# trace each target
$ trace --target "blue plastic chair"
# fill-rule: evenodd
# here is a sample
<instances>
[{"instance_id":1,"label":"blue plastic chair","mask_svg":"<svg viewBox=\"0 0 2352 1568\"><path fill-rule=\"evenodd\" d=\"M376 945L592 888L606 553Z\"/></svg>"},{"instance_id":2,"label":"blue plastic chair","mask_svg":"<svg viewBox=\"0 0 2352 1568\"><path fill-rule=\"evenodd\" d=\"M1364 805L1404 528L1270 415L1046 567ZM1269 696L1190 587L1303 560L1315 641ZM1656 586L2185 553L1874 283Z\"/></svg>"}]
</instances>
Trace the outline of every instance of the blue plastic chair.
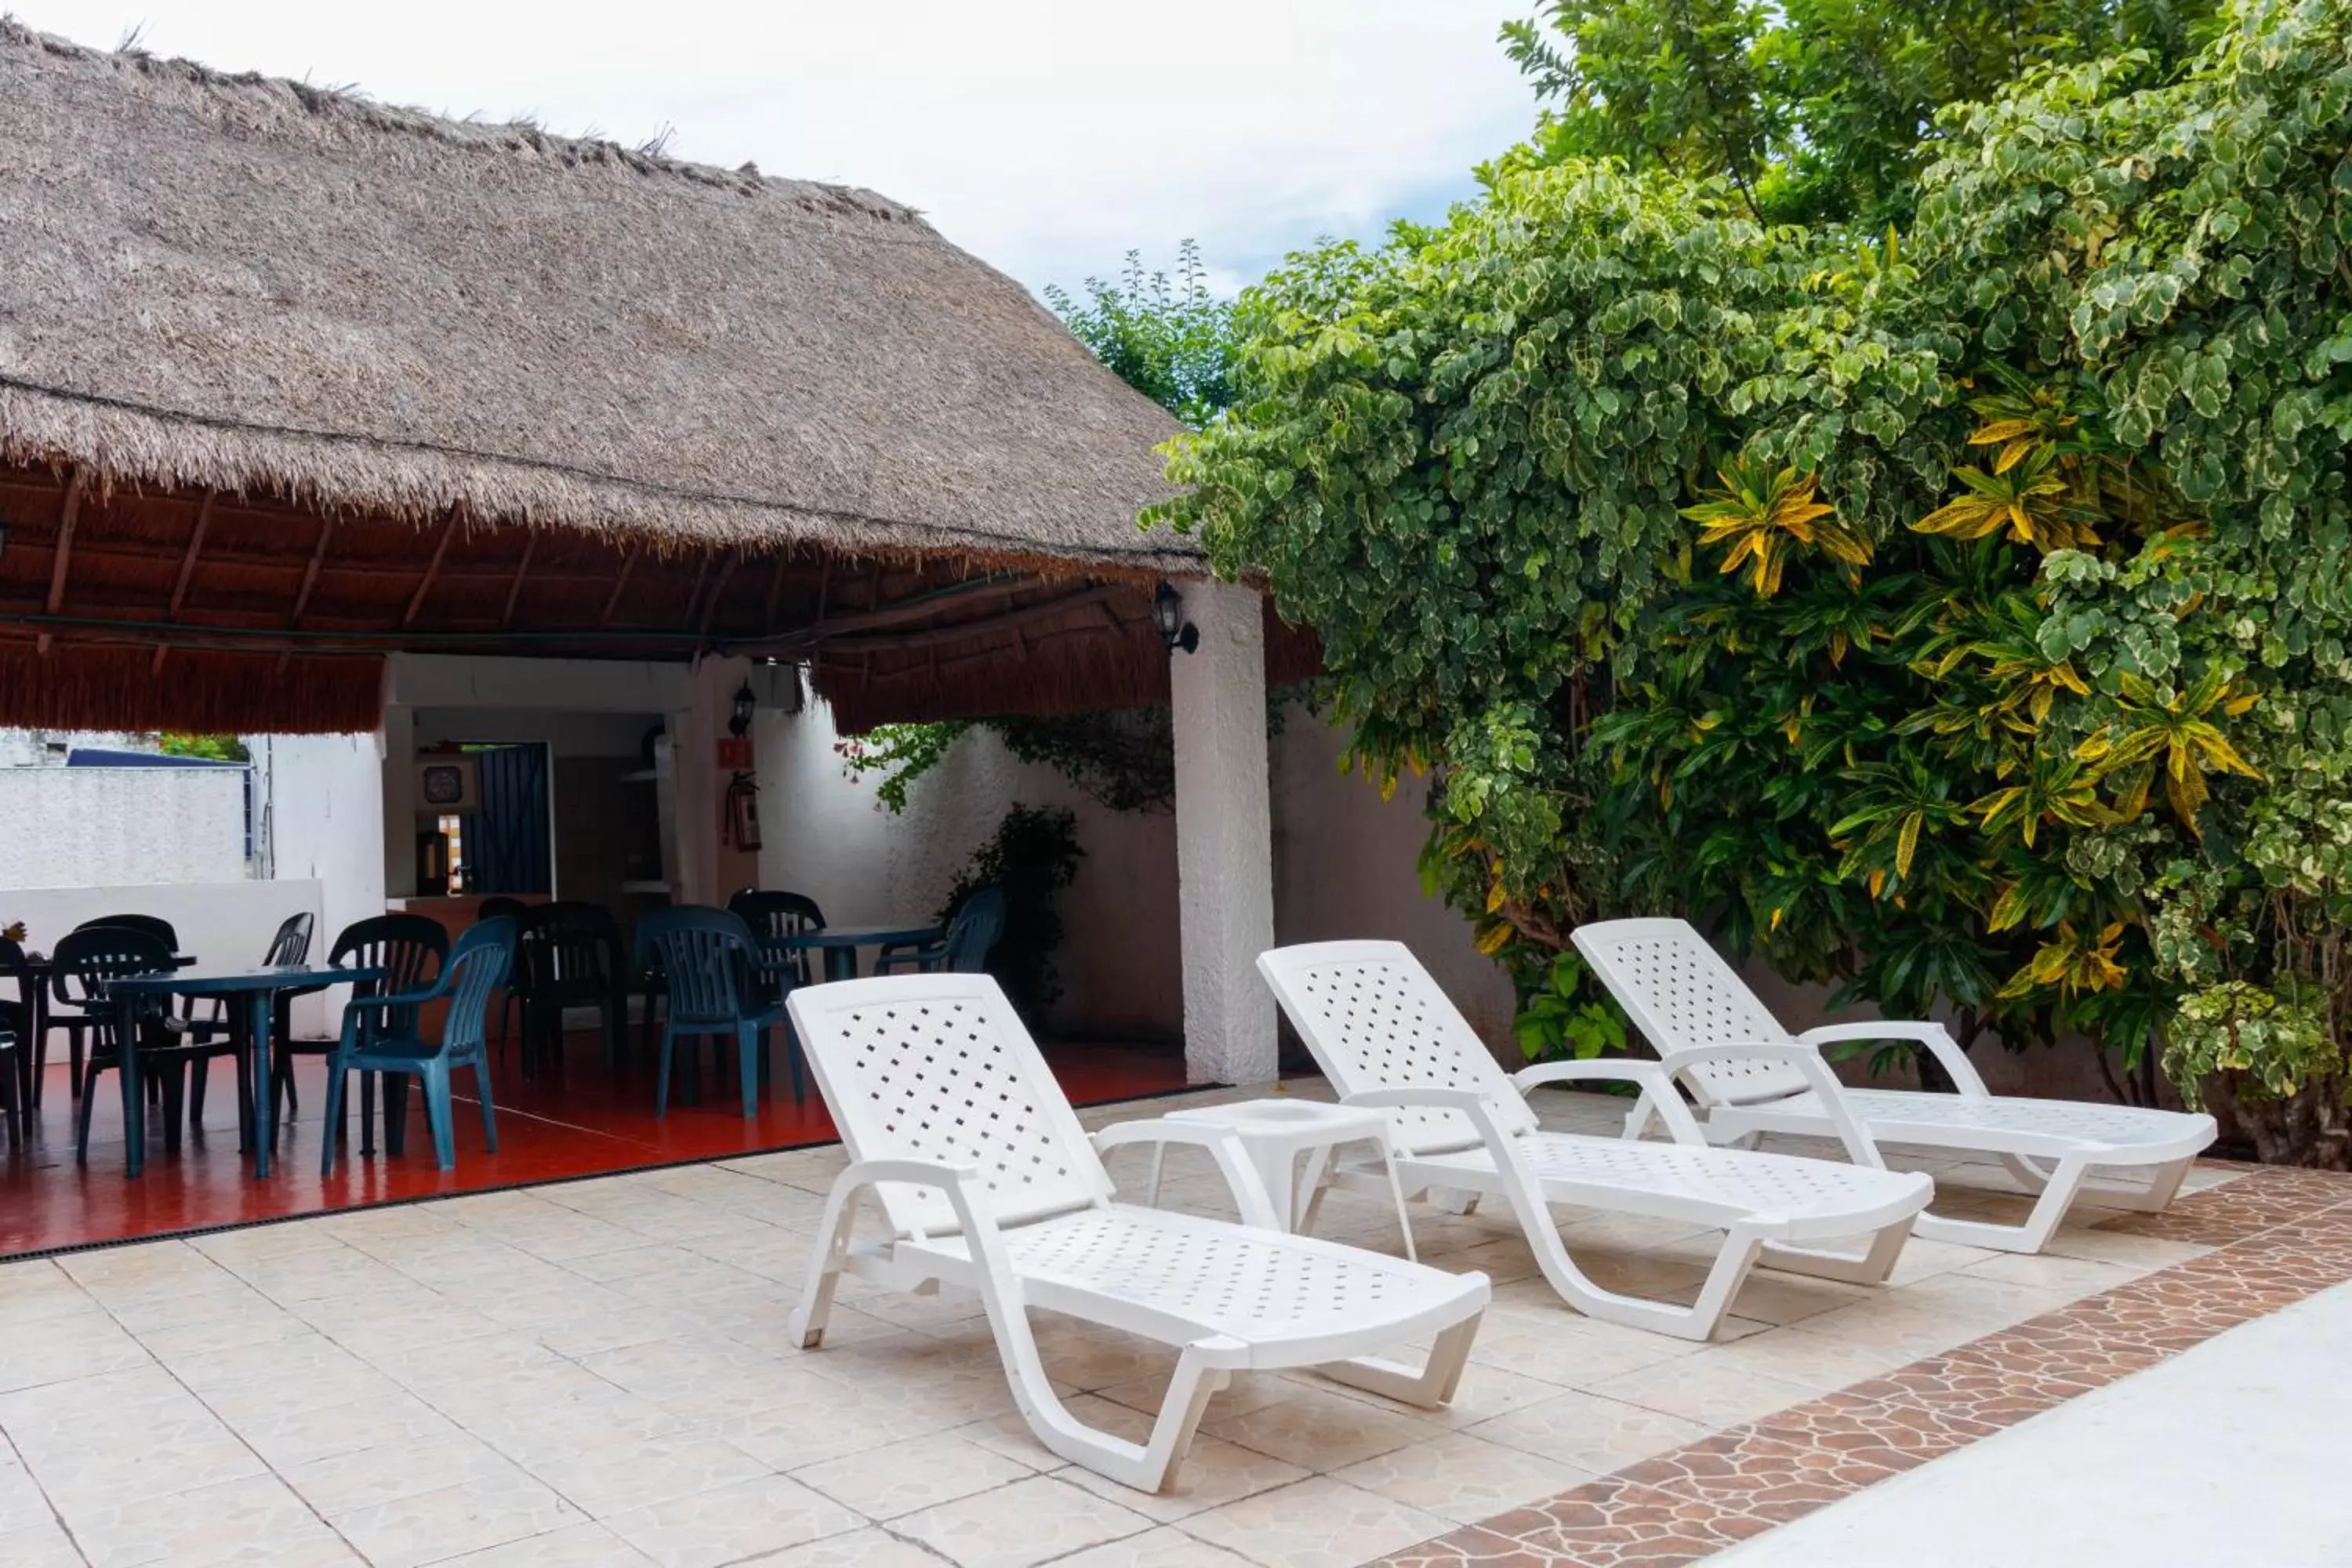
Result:
<instances>
[{"instance_id":1,"label":"blue plastic chair","mask_svg":"<svg viewBox=\"0 0 2352 1568\"><path fill-rule=\"evenodd\" d=\"M924 973L981 973L1002 935L1005 919L1006 900L1002 888L991 883L972 890L958 907L938 942L922 946L887 950L877 958L874 972L877 975L900 969Z\"/></svg>"},{"instance_id":2,"label":"blue plastic chair","mask_svg":"<svg viewBox=\"0 0 2352 1568\"><path fill-rule=\"evenodd\" d=\"M328 1059L327 1135L322 1138L321 1173L332 1174L337 1140L333 1133L342 1123L346 1075L352 1070L416 1076L422 1082L438 1169L454 1168L452 1071L467 1066L474 1069L487 1148L496 1153L498 1146L487 1049L489 998L510 972L518 932L510 918L478 922L457 942L434 984L425 990L384 992L355 999L346 1006L341 1037ZM440 1041L429 1044L422 1037L418 1011L428 1003L448 1001ZM386 1089L387 1117L400 1099Z\"/></svg>"},{"instance_id":3,"label":"blue plastic chair","mask_svg":"<svg viewBox=\"0 0 2352 1568\"><path fill-rule=\"evenodd\" d=\"M744 1118L755 1116L767 1031L786 1020L782 1005L768 1000L761 950L747 922L737 915L716 908L688 906L654 911L639 921L635 945L641 965L658 965L667 984L667 1014L660 1047L656 1115L666 1116L677 1039L731 1036L736 1041ZM804 1099L803 1069L799 1048L788 1037L788 1063L795 1103Z\"/></svg>"},{"instance_id":4,"label":"blue plastic chair","mask_svg":"<svg viewBox=\"0 0 2352 1568\"><path fill-rule=\"evenodd\" d=\"M424 990L443 972L449 952L449 936L442 923L423 915L402 912L367 918L347 926L335 939L328 958L331 966L381 969L384 978L354 985L352 1000ZM339 1040L297 1041L281 1029L279 1057L276 1068L285 1082L289 1106L292 1103L292 1058L303 1055L333 1056ZM362 1152L374 1152L376 1075L363 1072L361 1079ZM391 1026L395 1031L415 1032L415 1008L394 1009ZM372 1012L362 1016L362 1027L371 1026L384 1016ZM329 1128L339 1138L344 1130L339 1121Z\"/></svg>"}]
</instances>

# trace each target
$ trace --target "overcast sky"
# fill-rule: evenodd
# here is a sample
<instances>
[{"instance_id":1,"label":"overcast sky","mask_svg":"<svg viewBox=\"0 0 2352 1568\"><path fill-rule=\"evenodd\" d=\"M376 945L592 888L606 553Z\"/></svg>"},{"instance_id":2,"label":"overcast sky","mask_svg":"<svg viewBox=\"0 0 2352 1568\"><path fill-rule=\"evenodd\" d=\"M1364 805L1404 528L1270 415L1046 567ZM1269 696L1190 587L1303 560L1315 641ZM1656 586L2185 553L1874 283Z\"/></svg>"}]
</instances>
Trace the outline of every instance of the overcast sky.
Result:
<instances>
[{"instance_id":1,"label":"overcast sky","mask_svg":"<svg viewBox=\"0 0 2352 1568\"><path fill-rule=\"evenodd\" d=\"M1375 237L1392 216L1433 217L1470 189L1469 168L1527 132L1535 109L1495 39L1499 22L1532 10L1533 0L416 0L379 5L338 0L0 0L29 26L110 48L136 24L152 52L362 89L381 100L502 120L528 114L558 133L604 135L634 146L671 127L670 152L698 161L872 187L922 209L950 238L1034 288L1114 272L1129 247L1164 262L1184 237L1199 238L1220 287L1229 289L1322 234Z\"/></svg>"}]
</instances>

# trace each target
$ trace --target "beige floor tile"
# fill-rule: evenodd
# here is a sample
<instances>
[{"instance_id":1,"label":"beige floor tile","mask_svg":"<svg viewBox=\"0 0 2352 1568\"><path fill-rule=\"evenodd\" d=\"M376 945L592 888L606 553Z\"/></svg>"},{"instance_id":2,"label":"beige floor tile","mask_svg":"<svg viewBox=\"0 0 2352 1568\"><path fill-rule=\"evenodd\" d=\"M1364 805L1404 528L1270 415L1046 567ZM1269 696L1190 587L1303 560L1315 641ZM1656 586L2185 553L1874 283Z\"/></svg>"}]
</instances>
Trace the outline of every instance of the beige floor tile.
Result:
<instances>
[{"instance_id":1,"label":"beige floor tile","mask_svg":"<svg viewBox=\"0 0 2352 1568\"><path fill-rule=\"evenodd\" d=\"M856 1529L866 1521L858 1515L785 1476L769 1476L614 1516L604 1522L613 1532L666 1568L705 1568L784 1549Z\"/></svg>"},{"instance_id":2,"label":"beige floor tile","mask_svg":"<svg viewBox=\"0 0 2352 1568\"><path fill-rule=\"evenodd\" d=\"M587 1523L570 1526L446 1560L446 1568L649 1568L651 1560L600 1524Z\"/></svg>"},{"instance_id":3,"label":"beige floor tile","mask_svg":"<svg viewBox=\"0 0 2352 1568\"><path fill-rule=\"evenodd\" d=\"M1173 1527L1163 1527L1083 1551L1057 1561L1053 1568L1246 1568L1248 1560Z\"/></svg>"},{"instance_id":4,"label":"beige floor tile","mask_svg":"<svg viewBox=\"0 0 2352 1568\"><path fill-rule=\"evenodd\" d=\"M1475 1522L1534 1500L1564 1492L1594 1479L1593 1473L1545 1456L1457 1432L1395 1451L1336 1472L1334 1478L1388 1500L1462 1523Z\"/></svg>"},{"instance_id":5,"label":"beige floor tile","mask_svg":"<svg viewBox=\"0 0 2352 1568\"><path fill-rule=\"evenodd\" d=\"M1213 1410L1202 1431L1320 1474L1433 1436L1440 1428L1396 1410L1345 1395L1301 1388L1276 1402L1237 1415L1219 1416Z\"/></svg>"},{"instance_id":6,"label":"beige floor tile","mask_svg":"<svg viewBox=\"0 0 2352 1568\"><path fill-rule=\"evenodd\" d=\"M1708 1436L1711 1429L1695 1421L1588 1393L1572 1391L1465 1429L1470 1435L1527 1450L1600 1475Z\"/></svg>"},{"instance_id":7,"label":"beige floor tile","mask_svg":"<svg viewBox=\"0 0 2352 1568\"><path fill-rule=\"evenodd\" d=\"M1510 1319L1482 1330L1472 1348L1472 1367L1494 1367L1513 1374L1563 1387L1583 1386L1689 1354L1695 1347L1663 1335L1646 1334L1636 1340L1619 1341L1601 1338L1580 1331L1591 1321L1580 1320L1561 1307L1553 1321L1530 1328Z\"/></svg>"},{"instance_id":8,"label":"beige floor tile","mask_svg":"<svg viewBox=\"0 0 2352 1568\"><path fill-rule=\"evenodd\" d=\"M46 1519L37 1523L15 1529L0 1530L0 1562L11 1568L88 1568L88 1562L63 1530L52 1521Z\"/></svg>"},{"instance_id":9,"label":"beige floor tile","mask_svg":"<svg viewBox=\"0 0 2352 1568\"><path fill-rule=\"evenodd\" d=\"M599 1520L772 1475L771 1468L739 1447L717 1438L688 1434L566 1447L551 1446L520 1458L523 1468L553 1489L590 1517Z\"/></svg>"},{"instance_id":10,"label":"beige floor tile","mask_svg":"<svg viewBox=\"0 0 2352 1568\"><path fill-rule=\"evenodd\" d=\"M958 1432L939 1433L815 1464L793 1472L793 1478L869 1518L885 1521L1035 1475L1037 1468L961 1436Z\"/></svg>"},{"instance_id":11,"label":"beige floor tile","mask_svg":"<svg viewBox=\"0 0 2352 1568\"><path fill-rule=\"evenodd\" d=\"M193 1409L171 1418L152 1418L134 1428L119 1426L54 1429L37 1440L18 1439L17 1447L45 1492L63 1510L142 1493L166 1495L263 1474L267 1467L253 1450L202 1406L191 1404Z\"/></svg>"},{"instance_id":12,"label":"beige floor tile","mask_svg":"<svg viewBox=\"0 0 2352 1568\"><path fill-rule=\"evenodd\" d=\"M512 1462L471 1436L457 1434L437 1439L369 1448L324 1458L282 1468L278 1473L295 1491L323 1515L331 1518L470 1481L517 1478L522 1474Z\"/></svg>"},{"instance_id":13,"label":"beige floor tile","mask_svg":"<svg viewBox=\"0 0 2352 1568\"><path fill-rule=\"evenodd\" d=\"M1025 1568L1078 1550L1144 1531L1151 1523L1143 1515L1055 1476L1039 1476L907 1516L892 1523L893 1532L917 1541L964 1568Z\"/></svg>"},{"instance_id":14,"label":"beige floor tile","mask_svg":"<svg viewBox=\"0 0 2352 1568\"><path fill-rule=\"evenodd\" d=\"M373 1568L407 1568L524 1539L583 1522L584 1517L547 1487L527 1477L493 1475L356 1510L331 1519L335 1528L362 1552Z\"/></svg>"},{"instance_id":15,"label":"beige floor tile","mask_svg":"<svg viewBox=\"0 0 2352 1568\"><path fill-rule=\"evenodd\" d=\"M152 1364L152 1357L131 1334L108 1318L90 1313L42 1320L39 1333L0 1339L0 1394Z\"/></svg>"},{"instance_id":16,"label":"beige floor tile","mask_svg":"<svg viewBox=\"0 0 2352 1568\"><path fill-rule=\"evenodd\" d=\"M967 1426L971 1418L959 1411L895 1398L879 1389L866 1397L837 1393L823 1400L800 1401L770 1410L716 1417L702 1425L775 1470L787 1471ZM1039 1448L1038 1464L1051 1458Z\"/></svg>"},{"instance_id":17,"label":"beige floor tile","mask_svg":"<svg viewBox=\"0 0 2352 1568\"><path fill-rule=\"evenodd\" d=\"M273 1468L282 1470L341 1454L445 1439L456 1436L458 1430L450 1421L408 1394L388 1387L386 1391L340 1405L287 1410L274 1408L265 1394L211 1397L216 1410L230 1427Z\"/></svg>"},{"instance_id":18,"label":"beige floor tile","mask_svg":"<svg viewBox=\"0 0 2352 1568\"><path fill-rule=\"evenodd\" d=\"M54 1523L55 1517L50 1504L29 1469L8 1456L7 1446L0 1443L0 1539L17 1531L28 1531L38 1526ZM0 1563L8 1560L0 1556Z\"/></svg>"},{"instance_id":19,"label":"beige floor tile","mask_svg":"<svg viewBox=\"0 0 2352 1568\"><path fill-rule=\"evenodd\" d=\"M1597 1384L1588 1392L1689 1420L1712 1429L1730 1426L1809 1401L1819 1391L1812 1386L1769 1376L1749 1366L1709 1360L1703 1352Z\"/></svg>"},{"instance_id":20,"label":"beige floor tile","mask_svg":"<svg viewBox=\"0 0 2352 1568\"><path fill-rule=\"evenodd\" d=\"M2043 1255L2078 1258L2151 1269L2172 1266L2201 1257L2214 1249L2210 1246L2100 1228L2063 1227L2045 1247Z\"/></svg>"},{"instance_id":21,"label":"beige floor tile","mask_svg":"<svg viewBox=\"0 0 2352 1568\"><path fill-rule=\"evenodd\" d=\"M1158 1521L1170 1522L1304 1479L1309 1472L1304 1468L1213 1436L1196 1433L1190 1453L1178 1467L1167 1488L1155 1495L1138 1492L1073 1464L1057 1472L1063 1479ZM1153 1418L1091 1394L1070 1402L1073 1415L1120 1438L1139 1444L1148 1441Z\"/></svg>"},{"instance_id":22,"label":"beige floor tile","mask_svg":"<svg viewBox=\"0 0 2352 1568\"><path fill-rule=\"evenodd\" d=\"M2076 1299L2116 1288L2147 1273L2152 1266L2044 1253L2041 1255L2001 1254L1956 1271L1952 1278L1990 1280L2064 1294Z\"/></svg>"},{"instance_id":23,"label":"beige floor tile","mask_svg":"<svg viewBox=\"0 0 2352 1568\"><path fill-rule=\"evenodd\" d=\"M1712 1368L1736 1369L1739 1375L1756 1375L1825 1394L1887 1373L1915 1358L1901 1351L1880 1346L1851 1344L1829 1336L1777 1329L1730 1343L1706 1346L1680 1363L1698 1372Z\"/></svg>"},{"instance_id":24,"label":"beige floor tile","mask_svg":"<svg viewBox=\"0 0 2352 1568\"><path fill-rule=\"evenodd\" d=\"M1435 1426L1457 1429L1549 1398L1560 1392L1561 1385L1498 1366L1479 1364L1474 1361L1465 1370L1454 1400L1449 1405L1433 1408L1407 1407L1413 1417Z\"/></svg>"},{"instance_id":25,"label":"beige floor tile","mask_svg":"<svg viewBox=\"0 0 2352 1568\"><path fill-rule=\"evenodd\" d=\"M1453 1525L1445 1519L1324 1475L1187 1519L1183 1531L1270 1568L1348 1568L1447 1531Z\"/></svg>"},{"instance_id":26,"label":"beige floor tile","mask_svg":"<svg viewBox=\"0 0 2352 1568\"><path fill-rule=\"evenodd\" d=\"M66 1510L65 1522L93 1568L131 1568L153 1562L175 1568L203 1568L229 1562L283 1563L300 1568L360 1562L350 1547L283 1483L271 1476L255 1476L165 1497L137 1497L118 1504Z\"/></svg>"},{"instance_id":27,"label":"beige floor tile","mask_svg":"<svg viewBox=\"0 0 2352 1568\"><path fill-rule=\"evenodd\" d=\"M942 1568L945 1560L923 1547L877 1529L864 1529L832 1536L757 1559L758 1568Z\"/></svg>"}]
</instances>

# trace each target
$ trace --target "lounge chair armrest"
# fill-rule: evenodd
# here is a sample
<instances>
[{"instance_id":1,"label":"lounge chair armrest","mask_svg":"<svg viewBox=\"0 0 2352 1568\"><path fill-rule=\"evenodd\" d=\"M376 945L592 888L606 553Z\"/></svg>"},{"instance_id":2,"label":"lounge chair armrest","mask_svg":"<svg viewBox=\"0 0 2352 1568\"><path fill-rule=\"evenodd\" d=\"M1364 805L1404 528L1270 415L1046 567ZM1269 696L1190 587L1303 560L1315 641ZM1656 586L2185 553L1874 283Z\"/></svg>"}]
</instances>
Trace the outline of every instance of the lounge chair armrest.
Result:
<instances>
[{"instance_id":1,"label":"lounge chair armrest","mask_svg":"<svg viewBox=\"0 0 2352 1568\"><path fill-rule=\"evenodd\" d=\"M1909 1039L1924 1047L1937 1059L1962 1096L1990 1099L1990 1091L1969 1058L1941 1024L1920 1021L1877 1021L1866 1023L1822 1026L1804 1032L1797 1037L1805 1045L1817 1045L1842 1041Z\"/></svg>"},{"instance_id":2,"label":"lounge chair armrest","mask_svg":"<svg viewBox=\"0 0 2352 1568\"><path fill-rule=\"evenodd\" d=\"M1782 1062L1794 1067L1807 1080L1838 1139L1854 1164L1881 1169L1885 1164L1873 1139L1844 1097L1843 1088L1813 1043L1780 1042L1747 1042L1696 1047L1662 1054L1659 1065L1664 1071L1677 1078L1692 1068L1711 1063L1744 1061Z\"/></svg>"},{"instance_id":3,"label":"lounge chair armrest","mask_svg":"<svg viewBox=\"0 0 2352 1568\"><path fill-rule=\"evenodd\" d=\"M1116 1123L1091 1135L1097 1153L1134 1143L1177 1143L1202 1148L1211 1154L1235 1201L1244 1225L1274 1231L1283 1229L1265 1183L1248 1157L1245 1146L1232 1130L1208 1123L1161 1118Z\"/></svg>"},{"instance_id":4,"label":"lounge chair armrest","mask_svg":"<svg viewBox=\"0 0 2352 1568\"><path fill-rule=\"evenodd\" d=\"M1642 1096L1664 1121L1675 1142L1705 1147L1706 1137L1675 1086L1673 1074L1655 1062L1632 1058L1618 1058L1542 1063L1524 1068L1512 1077L1520 1092L1549 1083L1578 1081L1612 1081L1632 1083L1640 1088Z\"/></svg>"}]
</instances>

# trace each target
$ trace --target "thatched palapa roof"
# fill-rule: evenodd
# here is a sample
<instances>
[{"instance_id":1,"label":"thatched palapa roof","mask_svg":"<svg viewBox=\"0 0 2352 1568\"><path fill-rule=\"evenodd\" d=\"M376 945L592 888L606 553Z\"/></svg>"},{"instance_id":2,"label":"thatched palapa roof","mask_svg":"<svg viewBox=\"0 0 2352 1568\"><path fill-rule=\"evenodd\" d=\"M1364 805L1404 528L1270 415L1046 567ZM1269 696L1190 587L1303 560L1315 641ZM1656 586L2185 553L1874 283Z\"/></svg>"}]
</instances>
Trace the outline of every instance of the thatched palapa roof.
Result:
<instances>
[{"instance_id":1,"label":"thatched palapa roof","mask_svg":"<svg viewBox=\"0 0 2352 1568\"><path fill-rule=\"evenodd\" d=\"M167 647L246 687L266 665L291 701L297 668L408 647L681 657L726 648L807 658L852 722L931 712L1149 700L1167 677L1144 620L1152 579L1203 570L1190 542L1136 530L1136 511L1165 489L1157 447L1173 424L1092 359L1020 286L949 244L912 210L870 192L709 168L521 126L456 121L342 93L67 43L0 21L0 722L53 716L26 694L86 651L92 689L171 707L136 678Z\"/></svg>"}]
</instances>

